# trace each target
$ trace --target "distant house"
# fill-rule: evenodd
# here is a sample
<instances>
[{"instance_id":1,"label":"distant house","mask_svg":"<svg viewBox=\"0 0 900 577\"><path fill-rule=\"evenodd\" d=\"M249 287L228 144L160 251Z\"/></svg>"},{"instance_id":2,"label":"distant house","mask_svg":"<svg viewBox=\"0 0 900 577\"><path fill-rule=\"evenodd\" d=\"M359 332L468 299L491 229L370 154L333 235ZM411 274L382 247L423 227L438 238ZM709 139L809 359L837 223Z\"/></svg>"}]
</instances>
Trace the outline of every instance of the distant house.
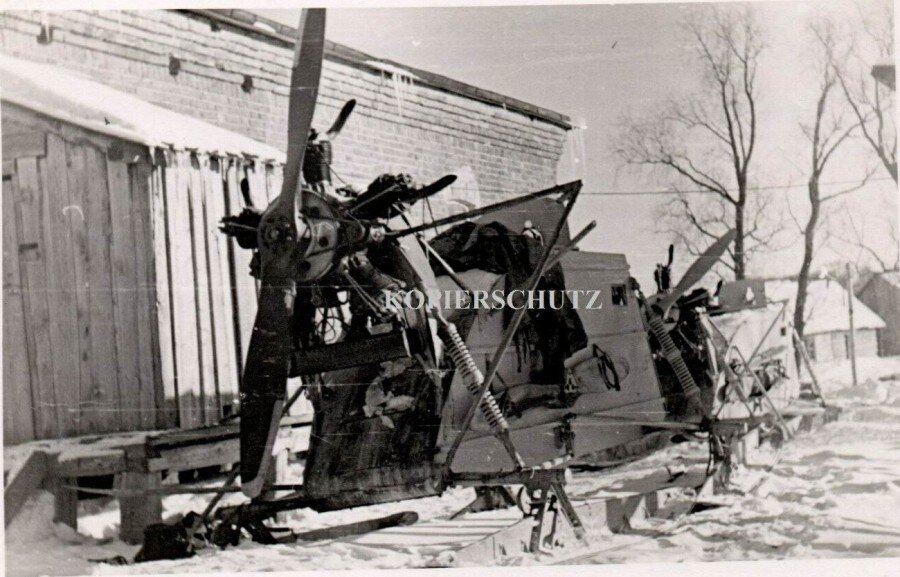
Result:
<instances>
[{"instance_id":1,"label":"distant house","mask_svg":"<svg viewBox=\"0 0 900 577\"><path fill-rule=\"evenodd\" d=\"M895 66L893 58L887 58L874 64L871 72L872 76L879 82L885 85L891 90L895 90Z\"/></svg>"},{"instance_id":2,"label":"distant house","mask_svg":"<svg viewBox=\"0 0 900 577\"><path fill-rule=\"evenodd\" d=\"M835 280L814 280L809 283L805 311L806 326L804 332L804 341L812 358L817 361L825 361L849 358L849 336L848 291ZM884 320L857 298L853 297L856 354L860 357L875 356L879 355L877 332L886 326ZM797 283L792 280L775 280L766 282L766 293L770 301L789 301L788 307L792 312L796 301Z\"/></svg>"},{"instance_id":3,"label":"distant house","mask_svg":"<svg viewBox=\"0 0 900 577\"><path fill-rule=\"evenodd\" d=\"M879 355L884 356L900 355L900 271L889 271L873 275L869 279L857 292L858 299L880 315L885 322L885 327L878 331L878 347Z\"/></svg>"}]
</instances>

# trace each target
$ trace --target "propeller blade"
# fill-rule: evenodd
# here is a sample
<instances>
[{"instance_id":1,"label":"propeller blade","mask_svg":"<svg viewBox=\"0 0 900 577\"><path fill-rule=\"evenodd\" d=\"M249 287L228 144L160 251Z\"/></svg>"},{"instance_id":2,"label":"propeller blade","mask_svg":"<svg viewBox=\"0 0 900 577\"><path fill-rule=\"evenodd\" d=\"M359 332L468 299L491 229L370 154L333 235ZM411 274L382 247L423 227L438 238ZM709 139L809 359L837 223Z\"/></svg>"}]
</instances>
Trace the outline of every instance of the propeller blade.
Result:
<instances>
[{"instance_id":1,"label":"propeller blade","mask_svg":"<svg viewBox=\"0 0 900 577\"><path fill-rule=\"evenodd\" d=\"M328 140L332 140L337 137L354 109L356 105L356 99L352 99L345 103L331 127L327 130L326 137Z\"/></svg>"},{"instance_id":2,"label":"propeller blade","mask_svg":"<svg viewBox=\"0 0 900 577\"><path fill-rule=\"evenodd\" d=\"M660 308L665 312L689 289L705 276L725 252L728 246L736 239L736 229L731 229L724 235L714 242L703 254L698 257L685 273L675 288L669 293L663 295L659 302Z\"/></svg>"},{"instance_id":3,"label":"propeller blade","mask_svg":"<svg viewBox=\"0 0 900 577\"><path fill-rule=\"evenodd\" d=\"M250 498L256 498L263 490L285 398L292 346L291 327L296 289L293 279L264 277L261 284L258 302L258 311L251 337L241 385L240 426L240 463L242 492Z\"/></svg>"},{"instance_id":4,"label":"propeller blade","mask_svg":"<svg viewBox=\"0 0 900 577\"><path fill-rule=\"evenodd\" d=\"M282 191L263 213L259 226L260 289L257 313L249 345L240 388L241 397L240 456L242 490L250 499L259 496L265 488L268 469L286 395L286 387L293 344L292 323L298 264L298 213L302 199L299 180L320 79L324 49L325 9L304 9L301 15L290 86L288 118L288 146Z\"/></svg>"},{"instance_id":5,"label":"propeller blade","mask_svg":"<svg viewBox=\"0 0 900 577\"><path fill-rule=\"evenodd\" d=\"M415 196L416 200L419 200L427 198L439 192L445 188L453 184L457 179L457 175L446 175L431 183L420 188Z\"/></svg>"},{"instance_id":6,"label":"propeller blade","mask_svg":"<svg viewBox=\"0 0 900 577\"><path fill-rule=\"evenodd\" d=\"M245 206L253 208L254 206L250 192L249 181L245 176L240 182L240 188L243 200L244 200Z\"/></svg>"},{"instance_id":7,"label":"propeller blade","mask_svg":"<svg viewBox=\"0 0 900 577\"><path fill-rule=\"evenodd\" d=\"M292 199L297 191L318 91L324 53L325 9L302 9L298 30L299 34L295 49L289 97L287 154L281 196Z\"/></svg>"}]
</instances>

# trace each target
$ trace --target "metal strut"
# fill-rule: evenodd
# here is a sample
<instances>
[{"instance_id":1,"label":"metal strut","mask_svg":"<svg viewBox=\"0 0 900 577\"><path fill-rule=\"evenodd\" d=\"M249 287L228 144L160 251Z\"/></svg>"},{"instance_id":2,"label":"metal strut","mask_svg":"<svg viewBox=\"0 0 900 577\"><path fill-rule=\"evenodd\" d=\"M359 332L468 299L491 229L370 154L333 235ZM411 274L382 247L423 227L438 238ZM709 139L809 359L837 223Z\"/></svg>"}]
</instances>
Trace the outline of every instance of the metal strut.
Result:
<instances>
[{"instance_id":1,"label":"metal strut","mask_svg":"<svg viewBox=\"0 0 900 577\"><path fill-rule=\"evenodd\" d=\"M562 249L556 246L564 227L577 199L581 186L580 181L565 186L570 187L565 196L567 200L565 208L548 242L534 271L526 283L526 294L534 290L545 273L554 251ZM524 306L517 309L503 333L500 342L488 367L488 371L476 394L476 398L481 399L489 391L501 361L527 311ZM449 470L458 449L473 420L478 403L472 403L465 416L461 429L448 450L444 466ZM504 444L518 471L523 469L525 464L518 452L504 440Z\"/></svg>"}]
</instances>

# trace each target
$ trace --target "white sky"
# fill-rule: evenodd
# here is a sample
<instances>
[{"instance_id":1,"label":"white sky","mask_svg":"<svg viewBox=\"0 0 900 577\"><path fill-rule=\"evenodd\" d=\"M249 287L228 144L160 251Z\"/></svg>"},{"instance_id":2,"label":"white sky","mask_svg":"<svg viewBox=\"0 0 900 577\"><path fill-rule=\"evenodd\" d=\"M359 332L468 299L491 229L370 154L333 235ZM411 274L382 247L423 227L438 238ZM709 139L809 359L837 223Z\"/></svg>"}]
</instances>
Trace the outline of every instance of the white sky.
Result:
<instances>
[{"instance_id":1,"label":"white sky","mask_svg":"<svg viewBox=\"0 0 900 577\"><path fill-rule=\"evenodd\" d=\"M650 113L670 95L695 89L691 47L680 34L679 23L687 8L677 4L625 5L329 9L326 37L369 53L448 76L562 112L585 126L583 168L577 167L568 153L561 163L561 179L584 178L586 191L638 191L666 189L668 182L624 168L612 152L622 115ZM815 13L831 13L845 20L857 14L855 3L813 1L756 3L769 45L760 62L760 134L754 179L759 186L805 183L804 169L809 163L809 152L797 122L811 119L816 98L807 23ZM583 245L586 249L626 253L635 276L645 285L650 283L652 265L664 257L669 238L657 230L656 215L664 196L603 197L583 195L572 223L576 229L595 218L599 226ZM882 169L867 187L845 198L845 209L866 232L865 241L886 257L896 250L887 235L886 218L897 218L897 191ZM800 236L797 232L785 236L784 242L796 241L791 248L751 263L751 274L792 274L800 267ZM850 144L824 176L823 181L850 181L863 174L868 152L861 141ZM787 196L802 219L807 203L803 186L777 192L783 201ZM263 15L295 27L299 12L290 10L257 10ZM820 262L836 259L839 255L823 249ZM843 246L842 255L856 255Z\"/></svg>"}]
</instances>

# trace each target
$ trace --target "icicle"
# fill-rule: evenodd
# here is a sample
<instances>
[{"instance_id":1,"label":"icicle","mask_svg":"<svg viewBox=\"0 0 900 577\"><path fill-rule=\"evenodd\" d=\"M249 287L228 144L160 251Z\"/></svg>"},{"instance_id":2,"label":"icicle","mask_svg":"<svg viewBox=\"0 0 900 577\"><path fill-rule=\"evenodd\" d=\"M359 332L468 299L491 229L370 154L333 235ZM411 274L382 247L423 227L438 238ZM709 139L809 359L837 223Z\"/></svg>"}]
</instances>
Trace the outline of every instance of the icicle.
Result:
<instances>
[{"instance_id":1,"label":"icicle","mask_svg":"<svg viewBox=\"0 0 900 577\"><path fill-rule=\"evenodd\" d=\"M403 108L406 101L413 95L412 88L417 77L407 70L388 63L377 61L368 61L367 64L381 71L383 75L386 73L391 75L391 82L399 116L403 117Z\"/></svg>"}]
</instances>

